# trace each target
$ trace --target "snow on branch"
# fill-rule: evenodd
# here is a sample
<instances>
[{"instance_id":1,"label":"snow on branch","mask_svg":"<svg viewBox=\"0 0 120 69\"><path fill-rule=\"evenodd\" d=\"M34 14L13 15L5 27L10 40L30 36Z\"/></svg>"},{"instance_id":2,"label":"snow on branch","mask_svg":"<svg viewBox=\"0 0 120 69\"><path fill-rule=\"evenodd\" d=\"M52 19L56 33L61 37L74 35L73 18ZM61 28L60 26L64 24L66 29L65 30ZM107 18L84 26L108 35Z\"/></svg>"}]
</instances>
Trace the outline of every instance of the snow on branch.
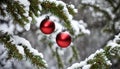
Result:
<instances>
[{"instance_id":1,"label":"snow on branch","mask_svg":"<svg viewBox=\"0 0 120 69\"><path fill-rule=\"evenodd\" d=\"M63 2L64 1L59 1L51 0L49 1L45 1L41 3L42 8L47 11L48 11L58 17L62 20L64 21L64 25L72 35L74 35L74 31L71 26L71 22L73 18L73 15L77 12L77 8L76 10L75 7L72 5L68 5ZM50 10L50 8L51 8L51 9Z\"/></svg>"},{"instance_id":2,"label":"snow on branch","mask_svg":"<svg viewBox=\"0 0 120 69\"><path fill-rule=\"evenodd\" d=\"M109 57L109 55L112 56L116 57L120 57L120 32L119 34L114 36L116 37L112 40L111 40L108 42L106 47L105 48L106 52L108 55Z\"/></svg>"},{"instance_id":3,"label":"snow on branch","mask_svg":"<svg viewBox=\"0 0 120 69\"><path fill-rule=\"evenodd\" d=\"M36 50L32 48L31 44L29 43L30 42L25 39L21 37L13 35L10 35L6 33L2 36L0 36L0 42L4 43L6 48L8 49L9 55L12 55L10 56L20 60L26 58L30 60L32 64L36 65L38 68L46 68L47 66L46 61L43 59L43 55Z\"/></svg>"},{"instance_id":4,"label":"snow on branch","mask_svg":"<svg viewBox=\"0 0 120 69\"><path fill-rule=\"evenodd\" d=\"M107 45L107 46L111 46L113 48L117 46L119 46L120 48L120 32L117 36L116 34L114 39L109 41Z\"/></svg>"},{"instance_id":5,"label":"snow on branch","mask_svg":"<svg viewBox=\"0 0 120 69\"><path fill-rule=\"evenodd\" d=\"M83 69L92 69L90 68L95 69L99 66L99 67L102 66L107 66L103 68L105 68L105 69L109 67L111 64L110 62L105 55L104 50L103 49L99 49L101 50L97 50L94 54L92 54L87 58L83 61L79 62L81 63L77 63L73 64L70 68L69 66L68 69L74 69L78 68ZM103 67L99 68L101 69ZM104 65L99 65L102 64Z\"/></svg>"},{"instance_id":6,"label":"snow on branch","mask_svg":"<svg viewBox=\"0 0 120 69\"><path fill-rule=\"evenodd\" d=\"M117 35L116 35L114 39L109 41L104 49L97 50L94 54L92 54L87 58L83 61L82 61L79 63L75 63L70 67L66 68L69 69L74 69L78 68L83 69L98 69L96 68L105 69L109 69L112 64L110 60L109 60L111 56L118 57L120 57L120 33Z\"/></svg>"},{"instance_id":7,"label":"snow on branch","mask_svg":"<svg viewBox=\"0 0 120 69\"><path fill-rule=\"evenodd\" d=\"M49 13L49 12L57 16L58 17L62 20L63 20L66 25L66 28L67 26L69 30L72 30L70 23L72 19L74 14L77 12L77 9L75 9L74 5L70 4L72 5L68 5L62 1L50 0L12 0L14 1L5 0L3 3L1 1L0 3L2 3L0 6L0 9L3 9L0 11L7 15L8 17L8 15L12 17L11 20L12 18L15 23L19 23L20 25L25 27L26 30L29 30L30 28L30 23L34 21L34 18L40 16L41 13L46 12L44 13ZM4 16L5 15L1 14L0 15ZM72 33L74 33L73 31Z\"/></svg>"}]
</instances>

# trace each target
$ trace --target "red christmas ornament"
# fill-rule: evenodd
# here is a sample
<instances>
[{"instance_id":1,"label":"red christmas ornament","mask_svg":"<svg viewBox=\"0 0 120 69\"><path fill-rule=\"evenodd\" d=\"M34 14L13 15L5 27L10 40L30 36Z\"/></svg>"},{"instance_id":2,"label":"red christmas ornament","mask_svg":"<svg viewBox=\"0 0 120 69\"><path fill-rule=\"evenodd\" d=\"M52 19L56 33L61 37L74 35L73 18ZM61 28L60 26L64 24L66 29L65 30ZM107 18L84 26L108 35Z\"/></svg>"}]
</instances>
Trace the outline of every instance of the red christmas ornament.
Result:
<instances>
[{"instance_id":1,"label":"red christmas ornament","mask_svg":"<svg viewBox=\"0 0 120 69\"><path fill-rule=\"evenodd\" d=\"M71 42L71 35L70 37L69 33L65 32L62 32L58 34L56 38L56 41L58 45L62 48L65 48L69 46Z\"/></svg>"},{"instance_id":2,"label":"red christmas ornament","mask_svg":"<svg viewBox=\"0 0 120 69\"><path fill-rule=\"evenodd\" d=\"M54 32L55 28L55 25L53 21L49 20L49 17L47 17L41 22L40 26L40 30L45 34L52 34L50 33Z\"/></svg>"}]
</instances>

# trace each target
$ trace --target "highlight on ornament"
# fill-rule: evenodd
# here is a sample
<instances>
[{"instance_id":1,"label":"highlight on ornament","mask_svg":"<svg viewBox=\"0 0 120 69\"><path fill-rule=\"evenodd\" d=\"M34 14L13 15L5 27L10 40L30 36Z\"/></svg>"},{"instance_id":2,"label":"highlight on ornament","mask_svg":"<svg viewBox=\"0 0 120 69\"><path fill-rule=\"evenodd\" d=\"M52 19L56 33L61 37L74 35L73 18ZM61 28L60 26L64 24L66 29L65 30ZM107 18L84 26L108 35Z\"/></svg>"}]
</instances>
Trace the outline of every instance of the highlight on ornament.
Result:
<instances>
[{"instance_id":1,"label":"highlight on ornament","mask_svg":"<svg viewBox=\"0 0 120 69\"><path fill-rule=\"evenodd\" d=\"M69 33L67 32L60 32L56 37L56 41L59 47L63 48L67 48L71 43L71 37Z\"/></svg>"},{"instance_id":2,"label":"highlight on ornament","mask_svg":"<svg viewBox=\"0 0 120 69\"><path fill-rule=\"evenodd\" d=\"M54 22L49 19L49 16L47 16L41 23L39 29L40 29L42 33L46 34L50 34L54 32L55 28L55 26Z\"/></svg>"}]
</instances>

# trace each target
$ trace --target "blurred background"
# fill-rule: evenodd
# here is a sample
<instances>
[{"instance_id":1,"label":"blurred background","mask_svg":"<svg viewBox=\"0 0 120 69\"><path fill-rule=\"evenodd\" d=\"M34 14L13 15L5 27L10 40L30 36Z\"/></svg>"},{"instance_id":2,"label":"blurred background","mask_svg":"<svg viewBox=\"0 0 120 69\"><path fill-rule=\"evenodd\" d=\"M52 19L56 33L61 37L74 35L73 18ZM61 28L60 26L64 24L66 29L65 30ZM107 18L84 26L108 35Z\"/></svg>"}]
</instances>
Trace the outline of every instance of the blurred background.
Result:
<instances>
[{"instance_id":1,"label":"blurred background","mask_svg":"<svg viewBox=\"0 0 120 69\"><path fill-rule=\"evenodd\" d=\"M74 45L77 47L79 59L72 62L72 63L66 62L66 60L70 55L70 53L67 49L64 53L64 55L62 55L62 59L64 63L65 69L69 66L76 62L79 62L86 59L90 54L94 53L97 49L104 48L104 47L110 39L111 40L114 36L114 35L119 33L120 31L120 1L118 0L83 0L61 0L68 4L73 4L78 9L78 13L75 15L74 19L80 21L78 20L83 20L87 25L87 29L91 30L90 31L90 35L85 35L78 38L74 41ZM23 37L30 41L31 45L36 49L40 51L39 52L43 53L44 57L48 64L48 69L58 69L58 64L55 57L52 55L52 51L47 47L46 43L38 40L37 41L38 35L36 32L36 29L38 29L35 25L34 23L32 26L31 24L31 29L28 31L24 31L19 33L18 35ZM31 63L25 60L19 61L15 59L9 60L5 60L6 56L3 56L3 54L7 54L5 52L5 48L0 43L0 69L35 69L34 65L30 64ZM116 59L113 59L112 61L113 65L112 65L111 69L120 69L120 60ZM115 8L116 10L116 12L112 13L112 12ZM116 7L113 7L116 6L118 6L118 9L116 9ZM113 3L113 5L115 6L112 6ZM106 12L103 11L105 10ZM106 11L107 10L109 11Z\"/></svg>"}]
</instances>

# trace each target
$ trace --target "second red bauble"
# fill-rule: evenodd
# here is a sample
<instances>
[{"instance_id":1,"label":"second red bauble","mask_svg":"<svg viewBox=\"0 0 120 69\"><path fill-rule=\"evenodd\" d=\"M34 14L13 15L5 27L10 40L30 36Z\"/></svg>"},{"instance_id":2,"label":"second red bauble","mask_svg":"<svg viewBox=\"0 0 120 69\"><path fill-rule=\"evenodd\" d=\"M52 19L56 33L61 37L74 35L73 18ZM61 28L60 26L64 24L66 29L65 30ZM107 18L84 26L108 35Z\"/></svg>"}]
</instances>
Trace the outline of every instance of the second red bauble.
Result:
<instances>
[{"instance_id":1,"label":"second red bauble","mask_svg":"<svg viewBox=\"0 0 120 69\"><path fill-rule=\"evenodd\" d=\"M60 46L61 48L65 48L69 46L71 42L71 37L69 33L67 32L63 32L59 33L56 37L56 41L59 47Z\"/></svg>"},{"instance_id":2,"label":"second red bauble","mask_svg":"<svg viewBox=\"0 0 120 69\"><path fill-rule=\"evenodd\" d=\"M43 32L45 34L52 34L50 33L54 32L55 28L55 26L54 22L50 20L47 18L45 19L41 22L40 27L41 32Z\"/></svg>"}]
</instances>

